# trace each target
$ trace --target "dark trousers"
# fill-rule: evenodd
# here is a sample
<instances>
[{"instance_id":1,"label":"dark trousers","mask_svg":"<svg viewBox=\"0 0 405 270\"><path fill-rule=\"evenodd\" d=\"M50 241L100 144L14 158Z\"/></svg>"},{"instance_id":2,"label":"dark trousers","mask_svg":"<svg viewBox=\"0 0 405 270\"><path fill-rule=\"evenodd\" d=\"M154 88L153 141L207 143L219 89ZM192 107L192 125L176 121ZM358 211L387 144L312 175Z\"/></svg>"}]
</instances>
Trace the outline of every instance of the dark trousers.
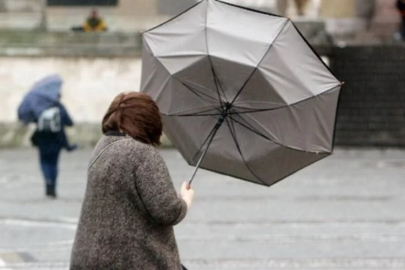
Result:
<instances>
[{"instance_id":1,"label":"dark trousers","mask_svg":"<svg viewBox=\"0 0 405 270\"><path fill-rule=\"evenodd\" d=\"M51 151L53 152L45 151L39 149L40 159L40 164L43 175L47 185L55 187L56 185L58 173L58 165L59 155L60 151Z\"/></svg>"}]
</instances>

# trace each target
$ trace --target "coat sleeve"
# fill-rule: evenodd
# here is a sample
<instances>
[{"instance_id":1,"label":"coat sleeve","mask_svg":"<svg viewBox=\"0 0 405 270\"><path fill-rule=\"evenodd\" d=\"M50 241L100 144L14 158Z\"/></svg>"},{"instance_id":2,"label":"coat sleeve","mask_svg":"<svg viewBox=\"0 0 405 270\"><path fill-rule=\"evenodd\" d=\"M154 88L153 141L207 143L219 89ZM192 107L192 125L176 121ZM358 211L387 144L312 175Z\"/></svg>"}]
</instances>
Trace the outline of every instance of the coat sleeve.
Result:
<instances>
[{"instance_id":1,"label":"coat sleeve","mask_svg":"<svg viewBox=\"0 0 405 270\"><path fill-rule=\"evenodd\" d=\"M171 180L166 164L163 159L155 148L151 146L147 146L142 151L140 161L135 174L136 187L140 197L143 202L144 206L151 217L156 223L169 226L171 225L175 225L182 221L187 212L187 206L185 201L178 196Z\"/></svg>"}]
</instances>

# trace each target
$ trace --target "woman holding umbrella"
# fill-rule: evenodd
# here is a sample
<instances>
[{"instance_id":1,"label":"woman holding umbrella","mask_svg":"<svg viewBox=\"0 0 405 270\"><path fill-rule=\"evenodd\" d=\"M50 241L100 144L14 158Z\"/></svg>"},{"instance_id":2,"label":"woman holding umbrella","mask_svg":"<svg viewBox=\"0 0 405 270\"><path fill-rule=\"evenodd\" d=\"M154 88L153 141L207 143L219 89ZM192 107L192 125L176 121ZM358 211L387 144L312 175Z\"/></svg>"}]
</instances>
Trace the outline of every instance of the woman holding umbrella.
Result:
<instances>
[{"instance_id":1,"label":"woman holding umbrella","mask_svg":"<svg viewBox=\"0 0 405 270\"><path fill-rule=\"evenodd\" d=\"M191 205L193 200L194 192L187 183L182 184L181 195L177 195L172 182L166 165L156 148L160 143L160 139L162 132L162 123L158 108L153 100L146 94L132 92L118 95L111 104L102 122L102 128L104 135L99 141L95 148L88 170L88 182L78 227L72 252L70 269L164 269L177 270L182 269L173 230L173 226L182 221Z\"/></svg>"},{"instance_id":2,"label":"woman holding umbrella","mask_svg":"<svg viewBox=\"0 0 405 270\"><path fill-rule=\"evenodd\" d=\"M35 84L29 93L25 96L23 101L18 110L19 119L26 124L32 122L37 124L36 130L31 138L33 145L39 148L40 164L46 185L46 196L53 198L57 198L56 191L56 187L58 172L58 163L60 151L64 148L69 151L76 149L77 145L69 145L64 128L66 126L73 126L73 122L64 106L60 103L62 80L59 75L53 75L45 78Z\"/></svg>"}]
</instances>

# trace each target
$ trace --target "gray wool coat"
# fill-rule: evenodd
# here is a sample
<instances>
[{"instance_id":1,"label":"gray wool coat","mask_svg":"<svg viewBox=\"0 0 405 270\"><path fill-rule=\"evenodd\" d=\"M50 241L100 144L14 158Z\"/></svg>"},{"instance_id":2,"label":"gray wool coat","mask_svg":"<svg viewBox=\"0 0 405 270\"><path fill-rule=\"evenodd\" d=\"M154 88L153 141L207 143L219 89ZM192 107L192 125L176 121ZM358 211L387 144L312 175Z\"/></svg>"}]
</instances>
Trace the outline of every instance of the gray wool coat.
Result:
<instances>
[{"instance_id":1,"label":"gray wool coat","mask_svg":"<svg viewBox=\"0 0 405 270\"><path fill-rule=\"evenodd\" d=\"M180 222L186 215L187 207L185 201L179 198L172 183L166 164L155 148L137 141L127 136L117 136L103 136L96 146L89 165L87 187L72 252L70 269L79 270L106 269L173 270L180 269L180 263L178 250L174 235L173 226Z\"/></svg>"}]
</instances>

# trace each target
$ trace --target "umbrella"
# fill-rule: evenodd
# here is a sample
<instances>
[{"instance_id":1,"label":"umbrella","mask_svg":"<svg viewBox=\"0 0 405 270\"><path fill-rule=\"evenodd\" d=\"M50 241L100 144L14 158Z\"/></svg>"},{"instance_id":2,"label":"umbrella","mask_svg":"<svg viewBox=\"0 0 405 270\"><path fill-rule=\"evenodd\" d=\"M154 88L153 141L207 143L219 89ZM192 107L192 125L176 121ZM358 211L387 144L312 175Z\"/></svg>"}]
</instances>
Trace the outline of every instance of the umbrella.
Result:
<instances>
[{"instance_id":1,"label":"umbrella","mask_svg":"<svg viewBox=\"0 0 405 270\"><path fill-rule=\"evenodd\" d=\"M150 30L143 33L143 62L141 91L150 95L157 103L161 112L164 125L164 132L190 165L202 168L259 184L269 186L332 153L337 103L342 83L338 81L290 20L286 18L252 10L215 0L203 0L178 16Z\"/></svg>"},{"instance_id":2,"label":"umbrella","mask_svg":"<svg viewBox=\"0 0 405 270\"><path fill-rule=\"evenodd\" d=\"M50 75L37 82L25 96L23 100L18 109L18 118L26 124L32 122L36 122L41 113L45 110L58 104L59 102L60 93L63 81L59 75Z\"/></svg>"}]
</instances>

